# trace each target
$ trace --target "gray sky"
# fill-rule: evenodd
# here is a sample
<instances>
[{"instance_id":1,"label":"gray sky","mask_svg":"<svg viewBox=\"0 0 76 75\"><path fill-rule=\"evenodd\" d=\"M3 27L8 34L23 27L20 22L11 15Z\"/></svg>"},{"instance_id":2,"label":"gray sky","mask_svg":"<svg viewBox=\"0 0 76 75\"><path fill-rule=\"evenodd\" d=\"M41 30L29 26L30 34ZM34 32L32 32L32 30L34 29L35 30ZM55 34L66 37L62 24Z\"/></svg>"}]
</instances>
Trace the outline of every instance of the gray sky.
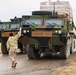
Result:
<instances>
[{"instance_id":1,"label":"gray sky","mask_svg":"<svg viewBox=\"0 0 76 75\"><path fill-rule=\"evenodd\" d=\"M40 9L40 2L47 1L49 0L0 0L0 20L3 21L9 21L12 17L13 19L16 15L18 17L22 17L22 15L26 15L27 13L27 15L31 14L31 11L38 10ZM62 1L69 1L71 5L73 12L73 17L75 25L76 25L75 19L76 17L76 0L59 0ZM55 0L50 0L53 1L57 1Z\"/></svg>"}]
</instances>

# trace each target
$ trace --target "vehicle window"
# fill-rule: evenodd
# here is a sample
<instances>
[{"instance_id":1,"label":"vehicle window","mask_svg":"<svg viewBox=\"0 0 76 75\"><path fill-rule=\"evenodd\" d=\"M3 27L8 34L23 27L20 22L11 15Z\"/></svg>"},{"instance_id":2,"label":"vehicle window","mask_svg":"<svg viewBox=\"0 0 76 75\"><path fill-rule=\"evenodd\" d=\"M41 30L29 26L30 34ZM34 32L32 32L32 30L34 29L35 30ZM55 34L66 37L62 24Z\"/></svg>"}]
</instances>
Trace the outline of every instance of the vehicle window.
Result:
<instances>
[{"instance_id":1,"label":"vehicle window","mask_svg":"<svg viewBox=\"0 0 76 75\"><path fill-rule=\"evenodd\" d=\"M11 24L10 28L13 29L18 29L19 28L19 24Z\"/></svg>"},{"instance_id":2,"label":"vehicle window","mask_svg":"<svg viewBox=\"0 0 76 75\"><path fill-rule=\"evenodd\" d=\"M28 19L25 21L25 25L30 24L28 25L34 24L39 25L43 22L42 21L41 19Z\"/></svg>"},{"instance_id":3,"label":"vehicle window","mask_svg":"<svg viewBox=\"0 0 76 75\"><path fill-rule=\"evenodd\" d=\"M2 25L3 29L8 29L9 28L9 24L4 24Z\"/></svg>"},{"instance_id":4,"label":"vehicle window","mask_svg":"<svg viewBox=\"0 0 76 75\"><path fill-rule=\"evenodd\" d=\"M63 24L63 20L61 19L46 19L45 21L45 25L62 25Z\"/></svg>"},{"instance_id":5,"label":"vehicle window","mask_svg":"<svg viewBox=\"0 0 76 75\"><path fill-rule=\"evenodd\" d=\"M9 24L0 24L0 29L8 29L9 28Z\"/></svg>"}]
</instances>

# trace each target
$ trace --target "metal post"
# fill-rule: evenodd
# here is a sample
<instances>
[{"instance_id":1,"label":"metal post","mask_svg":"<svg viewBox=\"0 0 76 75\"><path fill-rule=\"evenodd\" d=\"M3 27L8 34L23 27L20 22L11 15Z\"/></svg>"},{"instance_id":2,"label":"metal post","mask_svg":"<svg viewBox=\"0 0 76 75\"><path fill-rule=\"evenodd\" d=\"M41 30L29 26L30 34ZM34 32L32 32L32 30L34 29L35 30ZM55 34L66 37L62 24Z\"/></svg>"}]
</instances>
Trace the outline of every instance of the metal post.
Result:
<instances>
[{"instance_id":1,"label":"metal post","mask_svg":"<svg viewBox=\"0 0 76 75\"><path fill-rule=\"evenodd\" d=\"M54 5L53 14L55 14L55 2L53 2Z\"/></svg>"}]
</instances>

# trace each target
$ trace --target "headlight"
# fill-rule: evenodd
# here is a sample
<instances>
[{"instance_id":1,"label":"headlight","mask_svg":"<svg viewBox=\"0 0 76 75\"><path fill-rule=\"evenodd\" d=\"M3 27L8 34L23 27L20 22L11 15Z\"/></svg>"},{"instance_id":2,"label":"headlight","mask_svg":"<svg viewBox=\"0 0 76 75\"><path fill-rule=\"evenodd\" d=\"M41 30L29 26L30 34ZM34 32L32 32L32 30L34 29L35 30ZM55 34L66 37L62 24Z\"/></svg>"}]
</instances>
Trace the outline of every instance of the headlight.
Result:
<instances>
[{"instance_id":1,"label":"headlight","mask_svg":"<svg viewBox=\"0 0 76 75\"><path fill-rule=\"evenodd\" d=\"M61 34L61 30L55 30L55 33Z\"/></svg>"},{"instance_id":2,"label":"headlight","mask_svg":"<svg viewBox=\"0 0 76 75\"><path fill-rule=\"evenodd\" d=\"M26 33L26 30L23 30L23 33Z\"/></svg>"},{"instance_id":3,"label":"headlight","mask_svg":"<svg viewBox=\"0 0 76 75\"><path fill-rule=\"evenodd\" d=\"M55 33L58 33L57 29L56 31L55 29Z\"/></svg>"},{"instance_id":4,"label":"headlight","mask_svg":"<svg viewBox=\"0 0 76 75\"><path fill-rule=\"evenodd\" d=\"M26 31L29 32L29 30Z\"/></svg>"},{"instance_id":5,"label":"headlight","mask_svg":"<svg viewBox=\"0 0 76 75\"><path fill-rule=\"evenodd\" d=\"M61 30L59 30L59 34L61 34Z\"/></svg>"}]
</instances>

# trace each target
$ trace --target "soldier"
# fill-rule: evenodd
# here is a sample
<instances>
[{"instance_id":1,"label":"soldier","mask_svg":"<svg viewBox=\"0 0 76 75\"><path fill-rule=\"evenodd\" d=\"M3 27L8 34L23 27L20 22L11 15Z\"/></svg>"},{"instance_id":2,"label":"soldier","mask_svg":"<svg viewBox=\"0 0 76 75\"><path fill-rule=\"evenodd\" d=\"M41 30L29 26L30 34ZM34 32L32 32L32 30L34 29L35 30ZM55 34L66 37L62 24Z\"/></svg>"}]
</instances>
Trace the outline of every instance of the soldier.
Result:
<instances>
[{"instance_id":1,"label":"soldier","mask_svg":"<svg viewBox=\"0 0 76 75\"><path fill-rule=\"evenodd\" d=\"M9 52L9 56L11 60L12 66L12 67L16 67L17 62L16 61L16 54L17 46L17 42L19 38L21 35L21 27L17 35L14 36L12 32L11 34L10 32L9 37L7 41L7 45L6 43L7 47L7 49Z\"/></svg>"},{"instance_id":2,"label":"soldier","mask_svg":"<svg viewBox=\"0 0 76 75\"><path fill-rule=\"evenodd\" d=\"M71 33L73 33L76 37L76 31L74 27L70 32Z\"/></svg>"}]
</instances>

